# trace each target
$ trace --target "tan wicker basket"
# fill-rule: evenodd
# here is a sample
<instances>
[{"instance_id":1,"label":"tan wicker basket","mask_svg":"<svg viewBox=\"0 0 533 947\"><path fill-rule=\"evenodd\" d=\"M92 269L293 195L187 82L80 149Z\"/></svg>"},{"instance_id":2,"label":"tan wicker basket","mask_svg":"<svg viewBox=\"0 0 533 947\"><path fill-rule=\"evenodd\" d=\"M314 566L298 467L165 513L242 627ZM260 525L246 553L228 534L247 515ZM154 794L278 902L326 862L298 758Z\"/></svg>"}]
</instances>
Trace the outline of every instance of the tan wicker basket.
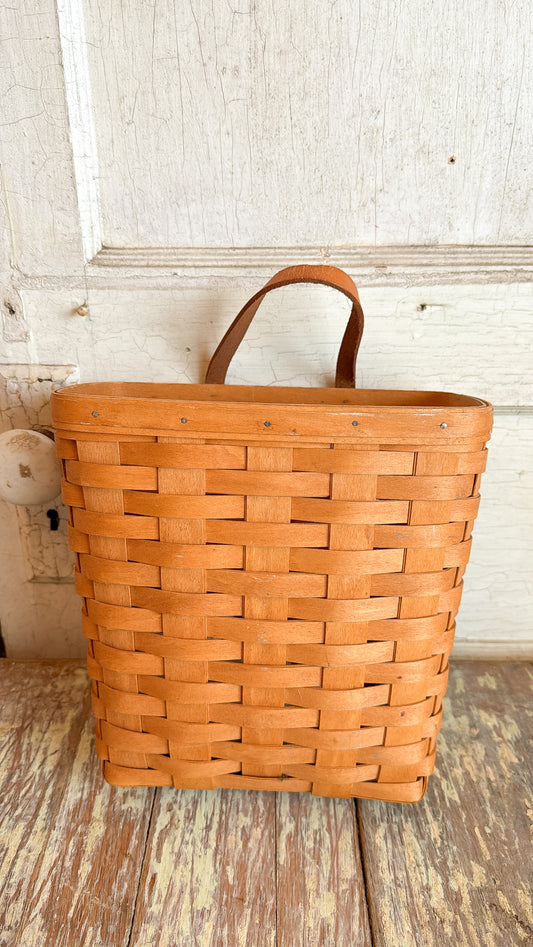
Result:
<instances>
[{"instance_id":1,"label":"tan wicker basket","mask_svg":"<svg viewBox=\"0 0 533 947\"><path fill-rule=\"evenodd\" d=\"M97 746L106 779L113 784L306 791L320 795L414 802L423 796L433 765L458 607L492 420L491 405L476 398L432 392L353 390L353 367L363 323L356 290L348 276L331 267L301 267L282 271L242 309L214 356L204 385L99 383L63 388L52 395L57 447L64 466L64 499L70 508L70 545L76 555L76 583L83 600L83 630L89 641L88 662L97 727ZM277 286L304 280L336 286L354 303L337 365L337 389L318 389L225 386L222 382L232 355L265 292Z\"/></svg>"}]
</instances>

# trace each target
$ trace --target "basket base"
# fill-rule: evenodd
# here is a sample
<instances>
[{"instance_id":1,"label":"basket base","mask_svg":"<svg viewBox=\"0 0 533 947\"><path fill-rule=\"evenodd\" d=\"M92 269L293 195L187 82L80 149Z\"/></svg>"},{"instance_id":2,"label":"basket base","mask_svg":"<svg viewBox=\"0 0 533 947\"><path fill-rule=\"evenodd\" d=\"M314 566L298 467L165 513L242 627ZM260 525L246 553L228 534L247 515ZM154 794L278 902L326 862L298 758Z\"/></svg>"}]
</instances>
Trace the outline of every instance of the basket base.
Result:
<instances>
[{"instance_id":1,"label":"basket base","mask_svg":"<svg viewBox=\"0 0 533 947\"><path fill-rule=\"evenodd\" d=\"M236 789L248 791L266 791L308 793L316 796L330 798L358 798L400 803L415 803L421 801L427 791L428 777L424 776L413 782L405 783L382 783L372 782L362 783L355 790L346 793L322 791L317 791L310 783L290 777L274 778L255 777L232 774L202 785L198 780L180 780L179 784L168 774L155 771L135 769L120 766L107 761L102 761L102 772L105 780L108 784L118 787L173 787L177 789L207 790L224 789Z\"/></svg>"}]
</instances>

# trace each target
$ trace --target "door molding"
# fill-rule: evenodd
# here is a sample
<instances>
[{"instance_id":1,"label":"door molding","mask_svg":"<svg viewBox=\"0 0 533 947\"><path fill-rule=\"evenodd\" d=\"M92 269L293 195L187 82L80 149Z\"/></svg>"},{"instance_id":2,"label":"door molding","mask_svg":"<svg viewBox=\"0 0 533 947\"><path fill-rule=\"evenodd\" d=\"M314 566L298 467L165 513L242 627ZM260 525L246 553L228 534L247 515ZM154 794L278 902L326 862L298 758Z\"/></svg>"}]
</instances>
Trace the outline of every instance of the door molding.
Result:
<instances>
[{"instance_id":1,"label":"door molding","mask_svg":"<svg viewBox=\"0 0 533 947\"><path fill-rule=\"evenodd\" d=\"M258 269L273 269L296 263L329 263L356 273L360 285L413 285L453 283L524 282L531 280L533 273L533 247L520 246L441 245L437 246L347 246L328 247L308 246L258 247L143 247L121 248L102 247L90 261L90 270L95 274L105 269L169 270L187 274L202 270L229 271L231 275L246 276Z\"/></svg>"}]
</instances>

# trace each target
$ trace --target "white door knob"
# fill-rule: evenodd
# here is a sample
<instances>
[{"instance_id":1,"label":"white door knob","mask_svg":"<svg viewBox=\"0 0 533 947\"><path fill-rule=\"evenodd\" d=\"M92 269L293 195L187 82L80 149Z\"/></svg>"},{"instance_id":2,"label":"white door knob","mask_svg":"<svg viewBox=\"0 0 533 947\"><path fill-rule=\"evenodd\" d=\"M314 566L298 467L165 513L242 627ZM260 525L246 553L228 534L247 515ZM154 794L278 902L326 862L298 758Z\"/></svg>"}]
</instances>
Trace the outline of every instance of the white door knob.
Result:
<instances>
[{"instance_id":1,"label":"white door knob","mask_svg":"<svg viewBox=\"0 0 533 947\"><path fill-rule=\"evenodd\" d=\"M15 504L26 505L42 504L53 500L58 496L61 486L61 466L57 457L54 443L49 437L36 431L15 429L0 434L0 497Z\"/></svg>"}]
</instances>

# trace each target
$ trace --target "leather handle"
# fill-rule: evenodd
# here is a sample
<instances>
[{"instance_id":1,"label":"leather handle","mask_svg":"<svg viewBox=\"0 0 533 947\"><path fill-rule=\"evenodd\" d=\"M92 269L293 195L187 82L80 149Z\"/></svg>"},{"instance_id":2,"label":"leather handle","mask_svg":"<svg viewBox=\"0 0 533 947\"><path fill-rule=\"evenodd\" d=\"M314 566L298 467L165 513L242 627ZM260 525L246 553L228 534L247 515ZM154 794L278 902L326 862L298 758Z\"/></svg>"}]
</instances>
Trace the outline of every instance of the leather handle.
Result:
<instances>
[{"instance_id":1,"label":"leather handle","mask_svg":"<svg viewBox=\"0 0 533 947\"><path fill-rule=\"evenodd\" d=\"M335 267L323 265L298 265L284 268L272 277L243 307L227 331L212 357L206 372L206 384L223 384L230 363L248 328L264 296L273 289L296 283L319 283L335 288L348 297L352 303L352 308L348 323L341 344L337 361L335 387L355 387L355 364L364 326L364 319L357 289L351 278L343 271Z\"/></svg>"}]
</instances>

